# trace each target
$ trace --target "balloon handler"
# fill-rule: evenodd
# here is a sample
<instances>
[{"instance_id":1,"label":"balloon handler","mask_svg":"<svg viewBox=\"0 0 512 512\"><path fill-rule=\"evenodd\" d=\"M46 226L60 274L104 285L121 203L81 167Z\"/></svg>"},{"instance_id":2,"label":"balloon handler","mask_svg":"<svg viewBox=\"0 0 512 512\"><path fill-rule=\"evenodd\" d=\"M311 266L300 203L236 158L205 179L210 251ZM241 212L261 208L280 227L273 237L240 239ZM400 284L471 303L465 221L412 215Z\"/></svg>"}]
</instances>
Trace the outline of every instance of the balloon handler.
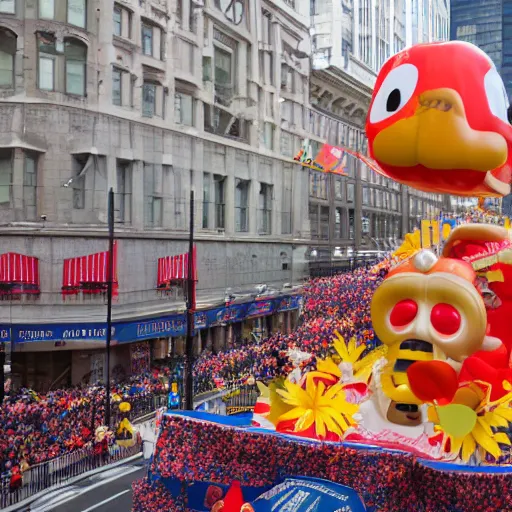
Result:
<instances>
[{"instance_id":1,"label":"balloon handler","mask_svg":"<svg viewBox=\"0 0 512 512\"><path fill-rule=\"evenodd\" d=\"M116 431L116 444L123 447L130 447L134 446L136 442L136 438L134 429L132 425L129 420L129 414L131 410L131 405L127 402L123 402L119 404L119 410L122 416L122 418Z\"/></svg>"}]
</instances>

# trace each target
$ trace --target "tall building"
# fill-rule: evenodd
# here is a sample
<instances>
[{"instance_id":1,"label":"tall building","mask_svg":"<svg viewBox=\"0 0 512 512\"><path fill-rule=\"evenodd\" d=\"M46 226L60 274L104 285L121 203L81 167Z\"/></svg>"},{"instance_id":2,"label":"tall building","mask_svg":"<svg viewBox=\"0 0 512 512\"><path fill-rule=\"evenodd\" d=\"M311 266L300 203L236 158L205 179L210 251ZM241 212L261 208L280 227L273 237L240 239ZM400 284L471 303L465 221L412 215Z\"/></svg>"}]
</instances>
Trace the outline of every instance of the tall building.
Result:
<instances>
[{"instance_id":1,"label":"tall building","mask_svg":"<svg viewBox=\"0 0 512 512\"><path fill-rule=\"evenodd\" d=\"M450 39L455 40L461 40L473 43L479 47L490 56L502 78L510 101L512 94L512 0L451 0ZM502 212L507 215L512 216L512 194L502 199Z\"/></svg>"},{"instance_id":2,"label":"tall building","mask_svg":"<svg viewBox=\"0 0 512 512\"><path fill-rule=\"evenodd\" d=\"M308 173L293 163L293 157L307 133L299 123L281 128L279 107L285 100L308 106L309 48L309 5L305 0L249 1L136 0L127 1L41 0L35 3L9 0L0 2L0 113L3 120L0 132L0 299L0 341L11 342L13 381L37 387L77 382L103 374L107 197L109 187L115 190L116 250L118 294L114 307L112 367L129 374L132 361L145 360L150 344L154 355L184 348L183 292L178 280L183 276L183 258L169 259L186 252L191 189L195 189L195 226L197 243L198 307L205 313L196 321L200 336L196 348L259 330L286 329L297 301L277 303L274 297L286 298L282 284L300 281L308 270L304 260L310 231L307 211ZM275 293L268 301L248 303L264 293L265 285ZM247 301L224 310L226 295Z\"/></svg>"},{"instance_id":3,"label":"tall building","mask_svg":"<svg viewBox=\"0 0 512 512\"><path fill-rule=\"evenodd\" d=\"M489 55L495 64L499 72L503 74L503 11L506 3L512 3L501 0L451 0L450 5L451 16L450 25L450 39L467 41L478 46ZM512 82L506 85L510 95Z\"/></svg>"},{"instance_id":4,"label":"tall building","mask_svg":"<svg viewBox=\"0 0 512 512\"><path fill-rule=\"evenodd\" d=\"M446 2L442 0L343 0L337 3L330 0L313 0L311 5L313 50L310 99L316 121L313 137L319 143L324 140L334 145L348 146L351 150L366 152L367 148L364 125L372 91L378 71L387 58L412 43L448 39L449 15ZM359 161L352 160L347 170L349 177L343 180L335 176L325 176L334 206L329 213L326 205L320 207L320 215L331 216L331 233L338 234L338 225L347 226L348 236L338 235L341 240L334 251L350 250L351 236L355 237L355 246L365 248L387 248L404 233L416 227L421 217L434 217L442 208L443 200L440 195L423 193L400 185L376 174ZM322 202L317 195L310 194L310 217L313 222L317 213L316 203ZM325 245L331 253L335 241L332 237Z\"/></svg>"},{"instance_id":5,"label":"tall building","mask_svg":"<svg viewBox=\"0 0 512 512\"><path fill-rule=\"evenodd\" d=\"M310 5L306 0L138 0L89 2L85 0L1 0L0 5L0 231L0 340L12 349L13 381L38 388L104 376L107 190L115 190L116 270L112 364L118 375L138 370L142 361L183 349L184 326L182 281L189 223L190 191L194 190L198 281L197 351L214 343L219 347L239 336L289 329L299 303L284 284L301 282L318 260L334 264L358 250L390 247L423 215L435 214L440 198L410 192L371 173L354 158L347 163L348 177L325 175L298 165L293 158L307 139L313 146L328 141L358 149L366 147L363 125L376 71L385 57L403 46L407 37L406 11L400 2L320 4L314 14L316 52L311 60ZM331 37L328 68L319 65L323 34ZM429 32L441 24L428 21Z\"/></svg>"}]
</instances>

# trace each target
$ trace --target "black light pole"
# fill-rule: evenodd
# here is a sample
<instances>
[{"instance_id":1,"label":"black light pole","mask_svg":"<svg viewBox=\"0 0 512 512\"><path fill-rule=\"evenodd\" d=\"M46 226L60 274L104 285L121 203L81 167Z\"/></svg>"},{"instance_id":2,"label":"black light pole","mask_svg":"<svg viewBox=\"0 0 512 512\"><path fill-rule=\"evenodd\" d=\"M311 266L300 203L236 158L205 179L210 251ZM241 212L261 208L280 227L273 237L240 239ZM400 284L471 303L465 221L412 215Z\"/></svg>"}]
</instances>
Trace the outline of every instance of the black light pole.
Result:
<instances>
[{"instance_id":1,"label":"black light pole","mask_svg":"<svg viewBox=\"0 0 512 512\"><path fill-rule=\"evenodd\" d=\"M194 315L196 307L195 288L194 250L194 190L190 191L190 220L189 243L188 262L187 285L187 331L185 353L185 363L184 367L185 379L185 410L193 410L193 343L194 321Z\"/></svg>"},{"instance_id":2,"label":"black light pole","mask_svg":"<svg viewBox=\"0 0 512 512\"><path fill-rule=\"evenodd\" d=\"M110 188L108 195L108 216L109 246L107 276L107 303L106 348L106 386L105 409L105 424L107 428L110 427L110 420L111 412L110 397L111 393L110 386L110 350L111 340L112 318L112 301L113 285L114 263L114 195L113 188Z\"/></svg>"},{"instance_id":3,"label":"black light pole","mask_svg":"<svg viewBox=\"0 0 512 512\"><path fill-rule=\"evenodd\" d=\"M5 380L4 367L6 359L5 349L5 345L4 343L0 343L0 405L2 404L5 396Z\"/></svg>"}]
</instances>

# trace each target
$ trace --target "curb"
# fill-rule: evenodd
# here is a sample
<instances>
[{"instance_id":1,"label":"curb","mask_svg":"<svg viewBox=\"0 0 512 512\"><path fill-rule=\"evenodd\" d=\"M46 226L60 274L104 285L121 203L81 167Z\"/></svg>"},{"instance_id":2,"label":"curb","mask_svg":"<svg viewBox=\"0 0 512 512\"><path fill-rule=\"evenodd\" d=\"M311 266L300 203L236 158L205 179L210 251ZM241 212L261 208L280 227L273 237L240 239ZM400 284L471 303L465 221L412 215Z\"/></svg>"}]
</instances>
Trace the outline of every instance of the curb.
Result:
<instances>
[{"instance_id":1,"label":"curb","mask_svg":"<svg viewBox=\"0 0 512 512\"><path fill-rule=\"evenodd\" d=\"M87 478L136 460L143 457L142 451L139 453L113 463L89 471L65 481L60 484L45 489L9 507L2 509L2 512L7 512L26 511L31 509L23 507L28 507L33 502L40 498L49 492L53 492L65 487L67 487Z\"/></svg>"}]
</instances>

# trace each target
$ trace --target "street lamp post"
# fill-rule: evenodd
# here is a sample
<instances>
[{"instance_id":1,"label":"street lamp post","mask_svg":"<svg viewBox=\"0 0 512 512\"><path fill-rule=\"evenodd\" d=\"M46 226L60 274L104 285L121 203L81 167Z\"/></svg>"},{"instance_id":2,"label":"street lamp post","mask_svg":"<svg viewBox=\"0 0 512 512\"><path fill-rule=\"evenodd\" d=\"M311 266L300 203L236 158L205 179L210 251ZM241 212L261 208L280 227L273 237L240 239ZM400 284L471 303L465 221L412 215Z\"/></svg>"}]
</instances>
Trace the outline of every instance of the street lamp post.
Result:
<instances>
[{"instance_id":1,"label":"street lamp post","mask_svg":"<svg viewBox=\"0 0 512 512\"><path fill-rule=\"evenodd\" d=\"M107 275L107 314L106 337L106 386L105 409L105 424L107 428L110 427L111 411L110 397L111 393L110 382L110 353L111 341L112 319L112 302L113 286L114 264L114 196L113 188L110 188L108 195L108 221L109 245Z\"/></svg>"},{"instance_id":2,"label":"street lamp post","mask_svg":"<svg viewBox=\"0 0 512 512\"><path fill-rule=\"evenodd\" d=\"M187 284L187 331L185 351L186 356L185 359L185 410L193 410L193 348L194 320L196 305L196 293L195 270L194 265L195 261L194 254L194 190L190 191L190 220L189 243L188 261Z\"/></svg>"}]
</instances>

